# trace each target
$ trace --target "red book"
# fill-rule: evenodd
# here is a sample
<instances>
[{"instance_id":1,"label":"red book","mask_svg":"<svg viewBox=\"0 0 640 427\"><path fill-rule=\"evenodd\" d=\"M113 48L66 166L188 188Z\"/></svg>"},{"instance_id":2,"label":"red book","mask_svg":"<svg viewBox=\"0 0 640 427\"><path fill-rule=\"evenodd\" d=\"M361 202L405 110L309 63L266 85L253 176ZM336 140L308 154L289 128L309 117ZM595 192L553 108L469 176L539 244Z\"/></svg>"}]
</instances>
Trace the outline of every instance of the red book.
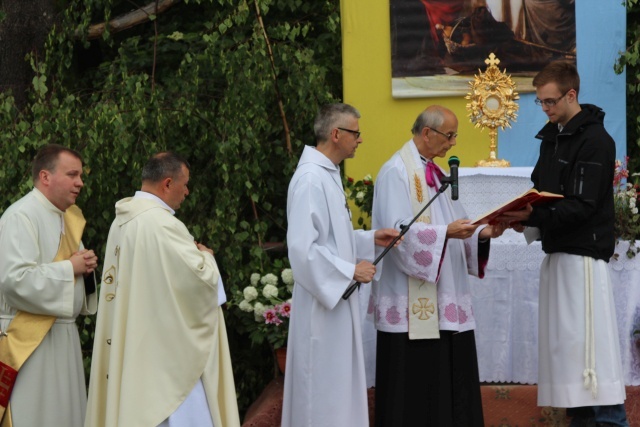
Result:
<instances>
[{"instance_id":1,"label":"red book","mask_svg":"<svg viewBox=\"0 0 640 427\"><path fill-rule=\"evenodd\" d=\"M546 192L539 192L533 188L512 199L507 201L501 205L475 219L471 224L490 224L494 222L493 220L505 212L516 211L525 208L527 204L531 204L533 206L546 204L564 198L564 195Z\"/></svg>"}]
</instances>

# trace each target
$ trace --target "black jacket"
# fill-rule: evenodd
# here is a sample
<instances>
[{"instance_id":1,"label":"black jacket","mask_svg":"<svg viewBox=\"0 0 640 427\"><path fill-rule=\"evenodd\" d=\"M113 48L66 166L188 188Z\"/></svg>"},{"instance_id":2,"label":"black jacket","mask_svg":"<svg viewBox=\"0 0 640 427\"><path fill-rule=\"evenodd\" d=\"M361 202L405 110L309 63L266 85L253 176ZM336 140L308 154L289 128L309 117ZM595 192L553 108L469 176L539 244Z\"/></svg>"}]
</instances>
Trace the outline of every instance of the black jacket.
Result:
<instances>
[{"instance_id":1,"label":"black jacket","mask_svg":"<svg viewBox=\"0 0 640 427\"><path fill-rule=\"evenodd\" d=\"M614 229L613 179L615 164L615 143L603 126L604 112L597 106L584 104L581 111L569 121L560 133L557 124L549 123L541 129L536 138L541 139L540 156L532 174L532 180L537 190L563 194L565 198L548 205L535 207L526 225L539 227L542 234L542 248L547 253L560 252L588 256L608 262L614 251L615 240Z\"/></svg>"}]
</instances>

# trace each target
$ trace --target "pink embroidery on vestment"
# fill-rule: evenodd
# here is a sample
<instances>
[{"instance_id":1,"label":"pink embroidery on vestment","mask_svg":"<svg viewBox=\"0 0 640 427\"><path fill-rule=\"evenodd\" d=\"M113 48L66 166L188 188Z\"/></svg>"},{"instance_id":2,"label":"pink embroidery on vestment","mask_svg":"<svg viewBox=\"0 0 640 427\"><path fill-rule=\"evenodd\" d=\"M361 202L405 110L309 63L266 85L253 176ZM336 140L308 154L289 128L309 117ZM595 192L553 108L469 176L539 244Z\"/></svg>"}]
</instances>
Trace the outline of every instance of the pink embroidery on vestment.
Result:
<instances>
[{"instance_id":1,"label":"pink embroidery on vestment","mask_svg":"<svg viewBox=\"0 0 640 427\"><path fill-rule=\"evenodd\" d=\"M422 266L427 267L431 265L433 261L433 256L430 251L418 251L413 254L414 259L416 263Z\"/></svg>"},{"instance_id":2,"label":"pink embroidery on vestment","mask_svg":"<svg viewBox=\"0 0 640 427\"><path fill-rule=\"evenodd\" d=\"M444 311L444 315L447 320L451 322L457 322L458 318L458 311L455 304L451 303L446 306Z\"/></svg>"},{"instance_id":3,"label":"pink embroidery on vestment","mask_svg":"<svg viewBox=\"0 0 640 427\"><path fill-rule=\"evenodd\" d=\"M467 322L468 318L467 314L466 314L465 310L460 307L458 307L458 315L460 320L460 324L463 324Z\"/></svg>"},{"instance_id":4,"label":"pink embroidery on vestment","mask_svg":"<svg viewBox=\"0 0 640 427\"><path fill-rule=\"evenodd\" d=\"M399 323L401 319L400 318L400 314L397 309L396 306L392 306L391 308L387 310L386 319L388 323L394 325Z\"/></svg>"},{"instance_id":5,"label":"pink embroidery on vestment","mask_svg":"<svg viewBox=\"0 0 640 427\"><path fill-rule=\"evenodd\" d=\"M367 314L369 314L373 313L374 309L374 300L373 295L370 295L369 300L367 311Z\"/></svg>"},{"instance_id":6,"label":"pink embroidery on vestment","mask_svg":"<svg viewBox=\"0 0 640 427\"><path fill-rule=\"evenodd\" d=\"M437 239L437 233L435 230L429 229L420 230L417 234L418 239L422 244L431 245L435 243Z\"/></svg>"}]
</instances>

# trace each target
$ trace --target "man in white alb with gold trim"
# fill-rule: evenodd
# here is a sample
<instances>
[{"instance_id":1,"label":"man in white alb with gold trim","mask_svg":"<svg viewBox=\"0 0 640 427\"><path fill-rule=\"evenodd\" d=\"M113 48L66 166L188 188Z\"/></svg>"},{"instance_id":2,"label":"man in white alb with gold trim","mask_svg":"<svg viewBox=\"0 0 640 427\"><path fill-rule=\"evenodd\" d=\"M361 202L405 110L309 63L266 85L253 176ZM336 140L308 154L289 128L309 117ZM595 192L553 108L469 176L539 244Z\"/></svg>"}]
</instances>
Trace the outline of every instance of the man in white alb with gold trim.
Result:
<instances>
[{"instance_id":1,"label":"man in white alb with gold trim","mask_svg":"<svg viewBox=\"0 0 640 427\"><path fill-rule=\"evenodd\" d=\"M85 223L80 209L75 206L76 199L84 185L82 179L82 157L75 151L55 143L40 148L33 162L32 175L35 189L6 209L0 221L0 326L3 336L0 340L0 411L4 411L1 426L28 427L55 426L81 427L84 422L86 403L86 388L79 336L75 320L78 315L95 313L97 298L93 273L97 265L97 258L93 251L82 248L81 238ZM12 393L9 379L13 371L18 371Z\"/></svg>"},{"instance_id":2,"label":"man in white alb with gold trim","mask_svg":"<svg viewBox=\"0 0 640 427\"><path fill-rule=\"evenodd\" d=\"M476 350L473 330L475 326L468 275L483 276L489 253L489 238L498 237L504 230L504 224L482 227L471 225L460 202L452 201L448 190L439 197L406 232L404 243L387 254L380 278L374 281L370 306L377 330L376 383L376 426L445 426L474 427L483 425ZM386 227L399 228L412 220L437 192L441 185L442 171L432 160L436 157L443 157L456 142L458 121L453 112L441 106L430 106L418 116L413 127L413 137L380 169L375 186L372 221L373 228Z\"/></svg>"},{"instance_id":3,"label":"man in white alb with gold trim","mask_svg":"<svg viewBox=\"0 0 640 427\"><path fill-rule=\"evenodd\" d=\"M183 223L173 216L188 193L189 167L187 161L172 152L163 152L152 157L143 168L141 189L133 197L120 200L116 205L116 218L112 225L107 243L94 345L86 423L86 427L162 426L236 427L240 425L234 384L224 319L220 303L224 301L224 291L220 288L219 271L211 250L195 241Z\"/></svg>"}]
</instances>

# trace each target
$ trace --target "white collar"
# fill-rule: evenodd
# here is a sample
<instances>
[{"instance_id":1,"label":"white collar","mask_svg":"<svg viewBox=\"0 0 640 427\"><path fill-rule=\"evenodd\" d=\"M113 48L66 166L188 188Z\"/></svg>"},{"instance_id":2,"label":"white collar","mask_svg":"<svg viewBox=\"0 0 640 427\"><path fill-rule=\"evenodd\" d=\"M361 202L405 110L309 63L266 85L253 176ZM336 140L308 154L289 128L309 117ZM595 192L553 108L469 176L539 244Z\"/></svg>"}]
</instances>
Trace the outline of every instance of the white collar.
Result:
<instances>
[{"instance_id":1,"label":"white collar","mask_svg":"<svg viewBox=\"0 0 640 427\"><path fill-rule=\"evenodd\" d=\"M144 199L153 200L157 202L162 206L166 208L170 211L172 215L175 215L175 210L174 210L169 206L161 199L157 196L151 193L143 191L139 190L141 191L136 191L136 192L133 198Z\"/></svg>"}]
</instances>

